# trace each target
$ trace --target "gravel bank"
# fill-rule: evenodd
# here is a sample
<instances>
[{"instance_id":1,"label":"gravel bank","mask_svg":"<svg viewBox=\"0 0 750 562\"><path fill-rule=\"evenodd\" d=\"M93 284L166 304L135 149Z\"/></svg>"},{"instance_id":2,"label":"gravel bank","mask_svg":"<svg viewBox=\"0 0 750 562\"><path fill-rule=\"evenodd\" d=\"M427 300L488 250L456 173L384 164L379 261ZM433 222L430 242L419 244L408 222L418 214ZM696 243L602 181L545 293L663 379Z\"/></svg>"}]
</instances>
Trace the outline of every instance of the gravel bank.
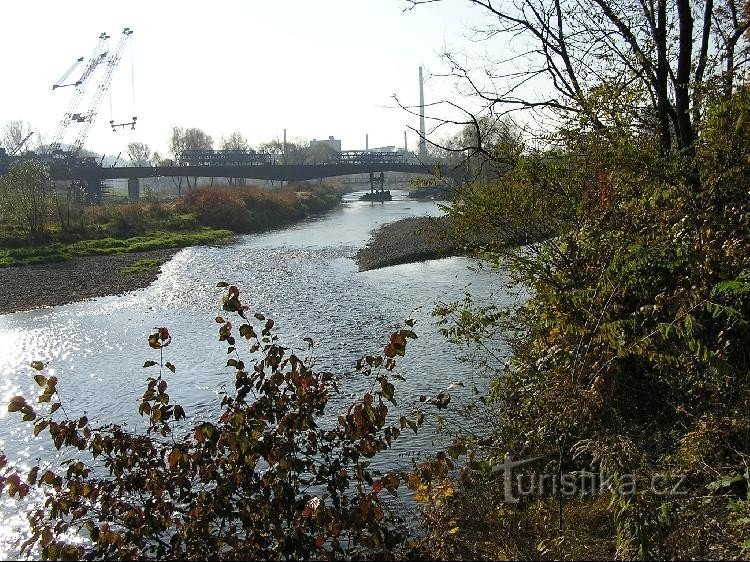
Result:
<instances>
[{"instance_id":1,"label":"gravel bank","mask_svg":"<svg viewBox=\"0 0 750 562\"><path fill-rule=\"evenodd\" d=\"M383 226L375 232L365 248L360 249L354 257L358 265L360 272L394 265L463 254L463 246L443 236L448 230L447 218L416 217L403 219Z\"/></svg>"},{"instance_id":2,"label":"gravel bank","mask_svg":"<svg viewBox=\"0 0 750 562\"><path fill-rule=\"evenodd\" d=\"M173 248L141 252L95 256L78 257L65 262L26 266L0 268L0 314L70 303L96 297L119 294L148 286L157 278L158 271L130 273L121 273L121 268L128 267L138 260L147 259L155 260L161 265L170 259L180 248Z\"/></svg>"}]
</instances>

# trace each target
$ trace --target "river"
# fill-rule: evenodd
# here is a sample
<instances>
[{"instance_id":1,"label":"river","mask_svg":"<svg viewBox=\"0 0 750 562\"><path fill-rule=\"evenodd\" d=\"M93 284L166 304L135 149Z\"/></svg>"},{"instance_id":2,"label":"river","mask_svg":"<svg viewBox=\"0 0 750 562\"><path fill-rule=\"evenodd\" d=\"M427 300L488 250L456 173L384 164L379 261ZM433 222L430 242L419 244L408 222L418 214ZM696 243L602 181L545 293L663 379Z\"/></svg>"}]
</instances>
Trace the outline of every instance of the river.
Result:
<instances>
[{"instance_id":1,"label":"river","mask_svg":"<svg viewBox=\"0 0 750 562\"><path fill-rule=\"evenodd\" d=\"M32 398L36 389L29 363L33 360L44 360L59 379L58 388L65 408L72 417L85 413L93 420L143 426L136 409L148 373L141 367L146 359L158 359L158 353L148 347L146 340L154 327L168 326L174 341L165 351L165 359L177 365L176 375L169 374L170 396L183 406L189 418L205 418L218 409L216 393L221 384L232 380L232 369L226 367L225 343L218 341L214 317L221 312L219 280L239 286L242 302L274 319L282 344L303 348L302 337L312 337L320 346L315 350L319 367L339 374L342 400L362 393L370 386L353 372L353 364L362 354L381 351L390 326L412 316L419 339L410 342L397 370L406 380L395 384L401 410L412 408L420 394L434 395L452 383L462 381L457 398L485 382L470 364L455 360L464 351L447 343L439 334L430 313L435 303L460 299L469 283L473 294L504 304L504 276L475 270L472 260L456 257L359 273L351 256L366 243L373 228L407 217L441 214L436 203L409 200L405 191L393 190L395 200L384 203L358 202L359 193L348 194L337 210L285 229L241 237L227 246L185 248L161 268L162 272L152 286L120 296L106 297L68 305L0 316L0 446L11 460L20 458L28 467L57 453L46 438L32 439L29 426L4 406L16 393ZM434 448L435 434L429 430L403 437L378 462L403 466L413 454ZM14 501L4 497L0 510L0 560L15 552L11 544L19 525Z\"/></svg>"}]
</instances>

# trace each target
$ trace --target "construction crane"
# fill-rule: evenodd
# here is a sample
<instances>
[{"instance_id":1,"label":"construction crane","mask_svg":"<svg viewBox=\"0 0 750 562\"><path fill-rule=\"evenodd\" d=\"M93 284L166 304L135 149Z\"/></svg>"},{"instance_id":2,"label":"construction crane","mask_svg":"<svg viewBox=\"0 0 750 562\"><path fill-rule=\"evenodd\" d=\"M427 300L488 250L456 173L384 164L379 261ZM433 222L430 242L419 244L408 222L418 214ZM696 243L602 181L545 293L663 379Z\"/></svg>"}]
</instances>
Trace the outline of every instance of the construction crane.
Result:
<instances>
[{"instance_id":1,"label":"construction crane","mask_svg":"<svg viewBox=\"0 0 750 562\"><path fill-rule=\"evenodd\" d=\"M35 133L32 131L27 134L14 148L10 150L9 155L12 156L18 154L23 147L32 136Z\"/></svg>"},{"instance_id":2,"label":"construction crane","mask_svg":"<svg viewBox=\"0 0 750 562\"><path fill-rule=\"evenodd\" d=\"M58 126L52 142L48 149L49 153L54 153L60 150L61 144L67 130L73 120L79 121L80 115L77 111L79 105L85 94L86 88L88 84L87 80L98 66L107 56L107 52L105 49L107 42L110 37L107 33L101 33L98 38L98 41L80 78L75 82L70 85L75 85L75 91L66 111ZM78 65L74 63L74 66L53 86L53 90L59 87L66 86L58 83L65 80L69 74Z\"/></svg>"},{"instance_id":3,"label":"construction crane","mask_svg":"<svg viewBox=\"0 0 750 562\"><path fill-rule=\"evenodd\" d=\"M77 138L73 144L70 152L75 155L82 149L91 127L96 119L98 108L104 96L109 89L115 71L119 63L126 44L133 32L130 28L126 27L122 32L121 38L112 54L106 60L105 72L97 88L89 109L87 113L74 117L77 121L83 123L82 127ZM134 129L135 122L131 123Z\"/></svg>"},{"instance_id":4,"label":"construction crane","mask_svg":"<svg viewBox=\"0 0 750 562\"><path fill-rule=\"evenodd\" d=\"M80 85L81 81L80 79L74 82L68 83L64 83L65 81L70 75L76 69L80 63L84 61L84 57L79 57L73 64L53 85L52 88L54 90L58 88L72 86L76 86Z\"/></svg>"}]
</instances>

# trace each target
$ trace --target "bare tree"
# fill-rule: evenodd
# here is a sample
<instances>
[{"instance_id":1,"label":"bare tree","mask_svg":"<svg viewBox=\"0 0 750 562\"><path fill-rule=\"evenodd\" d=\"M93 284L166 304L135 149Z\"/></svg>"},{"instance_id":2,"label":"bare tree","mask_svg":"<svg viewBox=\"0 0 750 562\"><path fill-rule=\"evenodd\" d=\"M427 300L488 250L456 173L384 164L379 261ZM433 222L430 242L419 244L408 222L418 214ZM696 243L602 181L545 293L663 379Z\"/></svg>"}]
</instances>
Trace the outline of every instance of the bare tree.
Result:
<instances>
[{"instance_id":1,"label":"bare tree","mask_svg":"<svg viewBox=\"0 0 750 562\"><path fill-rule=\"evenodd\" d=\"M277 138L271 141L261 144L259 148L262 152L278 155L284 164L304 164L308 160L309 154L309 142L305 139L296 138L292 140L288 140L286 144L286 152L284 152L284 143Z\"/></svg>"},{"instance_id":2,"label":"bare tree","mask_svg":"<svg viewBox=\"0 0 750 562\"><path fill-rule=\"evenodd\" d=\"M213 150L213 138L200 129L196 128L184 128L174 126L172 130L169 144L171 153L175 163L180 163L182 152L189 150ZM178 191L178 195L181 195L181 189L182 177L174 180ZM188 182L188 188L190 188L189 176L185 176ZM196 185L197 183L197 178L193 178Z\"/></svg>"},{"instance_id":3,"label":"bare tree","mask_svg":"<svg viewBox=\"0 0 750 562\"><path fill-rule=\"evenodd\" d=\"M30 123L22 120L11 120L5 123L3 130L2 144L8 152L22 149L21 144L29 138L32 132Z\"/></svg>"},{"instance_id":4,"label":"bare tree","mask_svg":"<svg viewBox=\"0 0 750 562\"><path fill-rule=\"evenodd\" d=\"M457 78L467 93L483 103L487 111L500 115L522 110L531 111L564 120L574 117L591 128L605 132L614 128L654 129L662 154L667 155L677 150L691 152L707 99L713 95L730 96L738 75L746 72L748 65L747 31L750 26L747 12L738 0L595 0L584 2L580 0L468 0L472 6L487 12L488 25L472 30L472 38L478 40L507 39L503 50L512 49L508 56L472 69L454 53L445 53L449 76ZM407 0L407 9L445 0ZM470 118L460 124L473 124Z\"/></svg>"},{"instance_id":5,"label":"bare tree","mask_svg":"<svg viewBox=\"0 0 750 562\"><path fill-rule=\"evenodd\" d=\"M146 166L150 165L152 158L150 147L147 144L139 142L132 142L128 144L127 149L128 155L132 163L137 166Z\"/></svg>"},{"instance_id":6,"label":"bare tree","mask_svg":"<svg viewBox=\"0 0 750 562\"><path fill-rule=\"evenodd\" d=\"M234 130L228 137L222 138L220 145L222 150L240 150L245 151L249 149L249 145L247 140L242 134L239 130Z\"/></svg>"}]
</instances>

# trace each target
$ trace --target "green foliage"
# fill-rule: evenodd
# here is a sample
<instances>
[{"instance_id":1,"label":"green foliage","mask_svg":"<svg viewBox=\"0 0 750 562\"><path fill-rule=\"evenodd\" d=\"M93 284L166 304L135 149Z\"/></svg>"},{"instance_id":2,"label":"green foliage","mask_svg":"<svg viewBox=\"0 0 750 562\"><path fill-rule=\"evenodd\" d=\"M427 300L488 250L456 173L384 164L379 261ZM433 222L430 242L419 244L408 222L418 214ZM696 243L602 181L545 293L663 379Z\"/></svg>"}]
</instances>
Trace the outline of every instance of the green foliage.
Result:
<instances>
[{"instance_id":1,"label":"green foliage","mask_svg":"<svg viewBox=\"0 0 750 562\"><path fill-rule=\"evenodd\" d=\"M335 207L340 202L340 193L327 187L298 192L291 190L271 191L249 187L229 189L220 188L192 190L183 202L147 202L136 204L97 206L81 209L81 224L75 228L67 222L47 232L48 244L40 244L41 234L35 245L31 246L27 229L15 220L0 224L0 267L36 264L67 260L74 256L107 254L218 243L227 239L234 233L257 232L278 227Z\"/></svg>"},{"instance_id":2,"label":"green foliage","mask_svg":"<svg viewBox=\"0 0 750 562\"><path fill-rule=\"evenodd\" d=\"M233 373L233 390L221 390L219 410L214 417L189 422L185 410L170 399L167 375L177 373L179 368L164 359L172 338L167 328L155 328L147 343L157 356L142 366L151 371L138 410L148 423L144 433L116 424L99 425L85 416L69 416L57 395L57 378L42 374L47 365L34 361L35 380L42 389L35 405L16 395L7 407L33 426L33 434L48 436L67 460L60 466L33 466L23 478L19 470L0 456L0 492L22 499L35 487L45 495L44 507L34 508L28 513L32 536L21 545L24 553L40 552L43 559L267 559L394 558L402 551L404 534L396 516L386 516L385 494L396 496L402 479L395 473L381 473L370 466L374 456L391 446L407 426L416 432L423 421L420 415L390 420L387 402L394 403L395 356L404 354L414 321L392 333L381 354L364 356L357 364L358 374L373 381L372 389L332 417L329 402L338 389L334 374L315 371L313 358L280 344L273 320L241 303L238 287L218 284L227 288L221 306L238 324L217 315L219 341L227 343L228 367ZM315 342L305 337L305 347L310 351Z\"/></svg>"},{"instance_id":3,"label":"green foliage","mask_svg":"<svg viewBox=\"0 0 750 562\"><path fill-rule=\"evenodd\" d=\"M656 139L622 130L616 135L574 130L563 131L566 149L556 154L528 154L496 184L468 188L450 211L460 234L490 228L493 240L481 248L492 263L508 265L515 282L529 290L528 300L507 311L476 307L470 300L437 308L446 335L454 341L480 345L498 331L505 335L513 354L506 366L496 365L492 396L498 412L493 439L470 442L460 488L441 506L428 505L425 521L430 531L424 545L439 537L452 556L477 555L475 539L478 526L492 516L484 506L502 504L502 485L479 462L494 464L509 450L515 458L544 457L536 472L573 472L587 468L614 480L635 474L640 492L629 495L614 491L601 498L530 497L516 506L503 505L503 522L491 547L509 557L732 558L745 555L749 528L746 469L750 461L750 231L750 142L748 88L743 86L732 99L709 106L695 151L660 159ZM684 497L650 494L648 482L664 474L685 474ZM519 252L506 243L512 237L536 241ZM449 536L448 518L457 520L461 531Z\"/></svg>"},{"instance_id":4,"label":"green foliage","mask_svg":"<svg viewBox=\"0 0 750 562\"><path fill-rule=\"evenodd\" d=\"M12 166L6 175L0 177L0 211L10 219L16 222L32 243L38 243L45 238L51 207L51 201L53 190L53 185L47 169L42 163L34 160L29 160Z\"/></svg>"},{"instance_id":5,"label":"green foliage","mask_svg":"<svg viewBox=\"0 0 750 562\"><path fill-rule=\"evenodd\" d=\"M132 265L120 269L120 272L124 274L132 274L144 272L157 272L159 269L159 263L157 260L149 259L143 259L135 261Z\"/></svg>"},{"instance_id":6,"label":"green foliage","mask_svg":"<svg viewBox=\"0 0 750 562\"><path fill-rule=\"evenodd\" d=\"M95 255L104 255L152 250L164 248L177 248L195 245L208 244L215 244L225 242L233 236L232 232L225 230L216 230L203 227L193 231L183 232L153 232L146 235L123 239L107 238L81 241L69 244L54 243L37 247L25 248L0 249L0 267L37 264L64 261L76 256Z\"/></svg>"}]
</instances>

